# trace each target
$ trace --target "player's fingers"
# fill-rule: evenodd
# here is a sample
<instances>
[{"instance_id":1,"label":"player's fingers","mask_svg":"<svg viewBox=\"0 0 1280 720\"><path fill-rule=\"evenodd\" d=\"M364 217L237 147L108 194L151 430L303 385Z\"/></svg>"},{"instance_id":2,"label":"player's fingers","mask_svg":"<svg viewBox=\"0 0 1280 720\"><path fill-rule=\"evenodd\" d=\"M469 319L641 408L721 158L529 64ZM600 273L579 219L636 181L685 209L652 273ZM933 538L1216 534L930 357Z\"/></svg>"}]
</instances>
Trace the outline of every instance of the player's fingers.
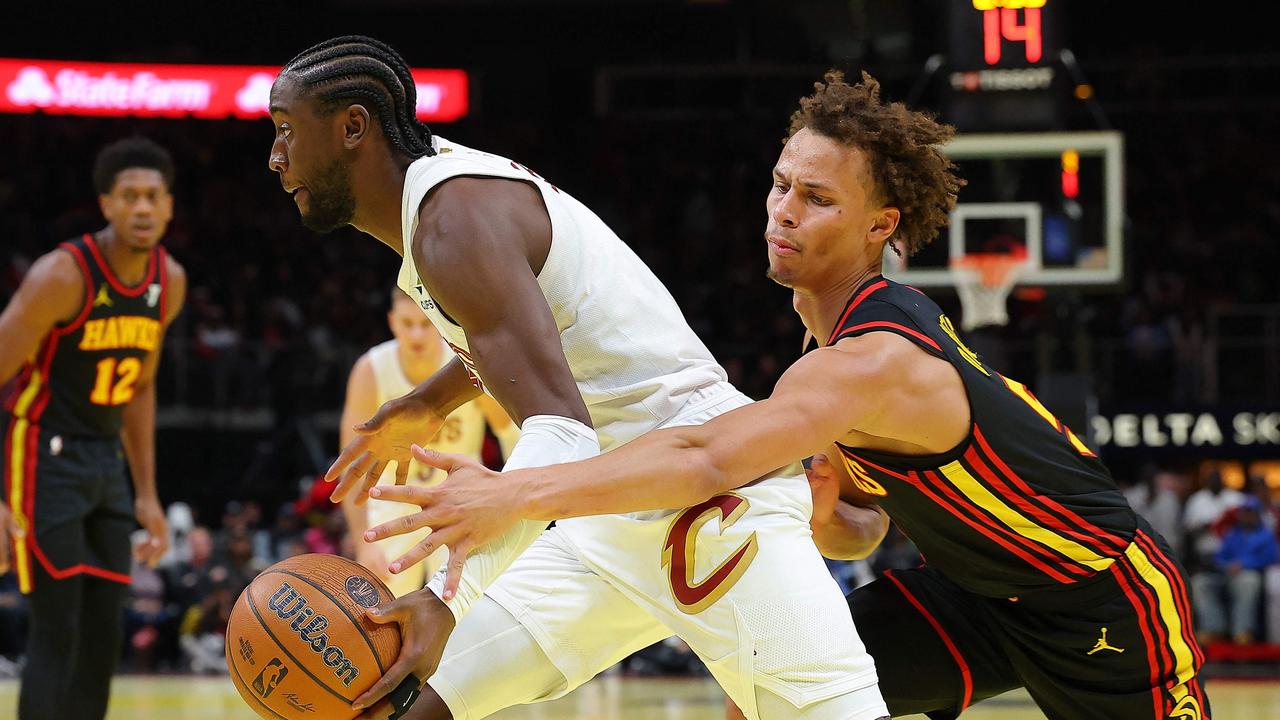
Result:
<instances>
[{"instance_id":1,"label":"player's fingers","mask_svg":"<svg viewBox=\"0 0 1280 720\"><path fill-rule=\"evenodd\" d=\"M369 496L380 500L413 504L423 507L433 504L435 494L431 489L414 486L382 485L369 489Z\"/></svg>"},{"instance_id":2,"label":"player's fingers","mask_svg":"<svg viewBox=\"0 0 1280 720\"><path fill-rule=\"evenodd\" d=\"M446 602L455 596L464 570L466 560L472 548L472 544L467 540L450 546L450 555L442 598Z\"/></svg>"},{"instance_id":3,"label":"player's fingers","mask_svg":"<svg viewBox=\"0 0 1280 720\"><path fill-rule=\"evenodd\" d=\"M388 720L394 712L394 708L388 701L384 700L378 702L372 707L362 712L355 720Z\"/></svg>"},{"instance_id":4,"label":"player's fingers","mask_svg":"<svg viewBox=\"0 0 1280 720\"><path fill-rule=\"evenodd\" d=\"M400 682L412 672L409 647L403 647L399 658L378 681L354 701L352 708L356 710L361 710L374 705L398 686Z\"/></svg>"},{"instance_id":5,"label":"player's fingers","mask_svg":"<svg viewBox=\"0 0 1280 720\"><path fill-rule=\"evenodd\" d=\"M835 470L833 466L826 455L821 453L813 456L810 465L813 472L821 477L834 479L836 477Z\"/></svg>"},{"instance_id":6,"label":"player's fingers","mask_svg":"<svg viewBox=\"0 0 1280 720\"><path fill-rule=\"evenodd\" d=\"M367 438L357 437L345 446L323 477L326 482L332 482L342 475L354 461L364 454L368 442Z\"/></svg>"},{"instance_id":7,"label":"player's fingers","mask_svg":"<svg viewBox=\"0 0 1280 720\"><path fill-rule=\"evenodd\" d=\"M140 562L146 560L150 555L152 537L149 535L145 535L141 540L134 545L135 555Z\"/></svg>"},{"instance_id":8,"label":"player's fingers","mask_svg":"<svg viewBox=\"0 0 1280 720\"><path fill-rule=\"evenodd\" d=\"M7 573L9 569L9 549L7 539L0 541L0 575Z\"/></svg>"},{"instance_id":9,"label":"player's fingers","mask_svg":"<svg viewBox=\"0 0 1280 720\"><path fill-rule=\"evenodd\" d=\"M425 517L423 512L418 512L396 518L372 527L365 531L363 537L366 542L374 542L395 536L407 534L429 526Z\"/></svg>"},{"instance_id":10,"label":"player's fingers","mask_svg":"<svg viewBox=\"0 0 1280 720\"><path fill-rule=\"evenodd\" d=\"M366 505L369 490L377 484L382 475L387 463L381 460L376 460L373 464L357 484L353 491L356 505L361 506Z\"/></svg>"},{"instance_id":11,"label":"player's fingers","mask_svg":"<svg viewBox=\"0 0 1280 720\"><path fill-rule=\"evenodd\" d=\"M365 610L366 615L373 621L380 624L385 624L393 622L401 622L408 619L408 604L407 595L399 598L395 598L383 604Z\"/></svg>"},{"instance_id":12,"label":"player's fingers","mask_svg":"<svg viewBox=\"0 0 1280 720\"><path fill-rule=\"evenodd\" d=\"M157 539L155 545L155 550L151 565L151 567L155 568L167 552L168 548L168 543L167 538L162 537Z\"/></svg>"},{"instance_id":13,"label":"player's fingers","mask_svg":"<svg viewBox=\"0 0 1280 720\"><path fill-rule=\"evenodd\" d=\"M371 486L375 484L381 477L388 463L382 460L376 460L365 475L365 483Z\"/></svg>"},{"instance_id":14,"label":"player's fingers","mask_svg":"<svg viewBox=\"0 0 1280 720\"><path fill-rule=\"evenodd\" d=\"M458 467L465 465L468 458L462 455L446 453L424 448L414 443L411 447L411 451L415 459L424 464L447 472L451 472Z\"/></svg>"},{"instance_id":15,"label":"player's fingers","mask_svg":"<svg viewBox=\"0 0 1280 720\"><path fill-rule=\"evenodd\" d=\"M391 563L389 567L392 573L399 573L426 559L449 540L444 534L433 531L425 538L417 543L405 553Z\"/></svg>"},{"instance_id":16,"label":"player's fingers","mask_svg":"<svg viewBox=\"0 0 1280 720\"><path fill-rule=\"evenodd\" d=\"M366 451L351 463L342 474L330 497L331 501L336 503L342 501L354 490L360 486L361 480L368 469L376 460L371 453Z\"/></svg>"}]
</instances>

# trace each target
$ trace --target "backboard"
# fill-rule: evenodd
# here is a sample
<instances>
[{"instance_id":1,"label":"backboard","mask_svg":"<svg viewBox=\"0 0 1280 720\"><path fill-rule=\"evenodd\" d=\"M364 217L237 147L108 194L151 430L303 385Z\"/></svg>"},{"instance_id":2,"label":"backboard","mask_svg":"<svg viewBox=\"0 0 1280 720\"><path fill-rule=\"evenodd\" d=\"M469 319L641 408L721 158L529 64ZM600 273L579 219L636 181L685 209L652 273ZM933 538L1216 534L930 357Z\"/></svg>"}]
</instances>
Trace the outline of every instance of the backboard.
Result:
<instances>
[{"instance_id":1,"label":"backboard","mask_svg":"<svg viewBox=\"0 0 1280 720\"><path fill-rule=\"evenodd\" d=\"M919 287L955 287L955 277L950 267L958 258L971 253L1012 252L1020 246L1024 248L1030 265L1018 277L1019 286L1109 287L1120 284L1124 272L1123 199L1124 167L1122 134L1112 131L1042 133L972 134L957 136L942 149L955 161L968 185L962 189L948 229L913 258L900 258L886 246L883 271L888 278Z\"/></svg>"}]
</instances>

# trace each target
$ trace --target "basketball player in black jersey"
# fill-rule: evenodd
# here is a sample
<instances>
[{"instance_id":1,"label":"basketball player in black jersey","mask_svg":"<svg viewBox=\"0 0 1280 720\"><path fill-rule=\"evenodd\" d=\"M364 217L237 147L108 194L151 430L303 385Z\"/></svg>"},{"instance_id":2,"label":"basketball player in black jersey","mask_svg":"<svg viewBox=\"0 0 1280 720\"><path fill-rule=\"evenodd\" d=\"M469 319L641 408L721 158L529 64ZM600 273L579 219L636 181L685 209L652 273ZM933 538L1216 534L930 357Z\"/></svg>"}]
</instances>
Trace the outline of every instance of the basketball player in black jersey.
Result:
<instances>
[{"instance_id":1,"label":"basketball player in black jersey","mask_svg":"<svg viewBox=\"0 0 1280 720\"><path fill-rule=\"evenodd\" d=\"M183 268L158 245L172 216L173 163L165 149L137 136L105 147L97 158L93 176L107 228L64 243L35 262L0 318L0 381L7 381L2 397L4 502L0 502L0 525L10 533L0 544L0 572L15 569L22 592L29 595L30 628L19 702L19 720L100 720L106 713L111 677L121 650L122 610L130 577L130 534L138 521L148 536L134 551L139 560L154 565L167 548L167 525L156 491L154 463L155 379L164 332L181 307L187 286Z\"/></svg>"},{"instance_id":2,"label":"basketball player in black jersey","mask_svg":"<svg viewBox=\"0 0 1280 720\"><path fill-rule=\"evenodd\" d=\"M418 459L451 471L450 479L434 488L378 487L373 496L420 504L422 513L373 529L378 538L425 524L435 530L418 549L483 543L519 518L543 519L691 506L745 484L800 457L813 455L814 541L829 558L865 557L887 530L881 508L913 539L928 562L918 569L893 572L848 596L857 628L875 661L882 691L893 715L924 713L934 720L953 718L974 702L1023 686L1051 720L1208 719L1210 707L1196 675L1204 658L1194 639L1184 577L1162 538L1131 510L1095 453L1018 382L1002 376L966 347L950 320L922 293L879 276L884 245L909 255L934 238L945 223L962 183L938 148L953 130L899 104L883 104L874 79L850 86L835 72L802 102L774 172L765 237L771 278L793 290L793 306L821 347L805 355L782 376L771 397L696 426L655 431L594 460L504 473L500 483L473 460L415 450Z\"/></svg>"}]
</instances>

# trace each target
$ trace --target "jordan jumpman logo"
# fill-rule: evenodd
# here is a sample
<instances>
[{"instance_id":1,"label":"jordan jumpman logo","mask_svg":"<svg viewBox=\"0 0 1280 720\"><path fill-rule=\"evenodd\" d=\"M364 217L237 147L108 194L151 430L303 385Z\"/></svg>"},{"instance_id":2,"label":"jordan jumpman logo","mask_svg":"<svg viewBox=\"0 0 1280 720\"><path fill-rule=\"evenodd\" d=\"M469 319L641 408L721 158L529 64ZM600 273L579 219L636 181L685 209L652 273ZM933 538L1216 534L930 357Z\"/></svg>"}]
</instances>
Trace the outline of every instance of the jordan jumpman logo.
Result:
<instances>
[{"instance_id":1,"label":"jordan jumpman logo","mask_svg":"<svg viewBox=\"0 0 1280 720\"><path fill-rule=\"evenodd\" d=\"M1124 649L1110 645L1107 641L1107 636L1108 628L1104 627L1101 630L1101 637L1092 649L1085 654L1092 655L1102 650L1111 650L1118 653L1123 653Z\"/></svg>"}]
</instances>

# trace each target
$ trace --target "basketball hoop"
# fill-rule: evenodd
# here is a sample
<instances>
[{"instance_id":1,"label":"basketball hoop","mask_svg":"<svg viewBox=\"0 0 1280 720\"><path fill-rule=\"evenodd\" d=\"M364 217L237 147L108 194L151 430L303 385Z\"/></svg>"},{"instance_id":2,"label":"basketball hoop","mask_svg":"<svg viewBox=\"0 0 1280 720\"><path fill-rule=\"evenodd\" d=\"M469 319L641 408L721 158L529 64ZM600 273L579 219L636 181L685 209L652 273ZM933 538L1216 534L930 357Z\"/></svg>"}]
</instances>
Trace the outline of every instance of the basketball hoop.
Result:
<instances>
[{"instance_id":1,"label":"basketball hoop","mask_svg":"<svg viewBox=\"0 0 1280 720\"><path fill-rule=\"evenodd\" d=\"M967 254L951 261L951 271L963 309L961 326L966 332L984 326L997 325L1002 326L1008 324L1007 298L1022 271L1028 264L1025 248L1018 246L1010 253L997 253L987 252Z\"/></svg>"}]
</instances>

